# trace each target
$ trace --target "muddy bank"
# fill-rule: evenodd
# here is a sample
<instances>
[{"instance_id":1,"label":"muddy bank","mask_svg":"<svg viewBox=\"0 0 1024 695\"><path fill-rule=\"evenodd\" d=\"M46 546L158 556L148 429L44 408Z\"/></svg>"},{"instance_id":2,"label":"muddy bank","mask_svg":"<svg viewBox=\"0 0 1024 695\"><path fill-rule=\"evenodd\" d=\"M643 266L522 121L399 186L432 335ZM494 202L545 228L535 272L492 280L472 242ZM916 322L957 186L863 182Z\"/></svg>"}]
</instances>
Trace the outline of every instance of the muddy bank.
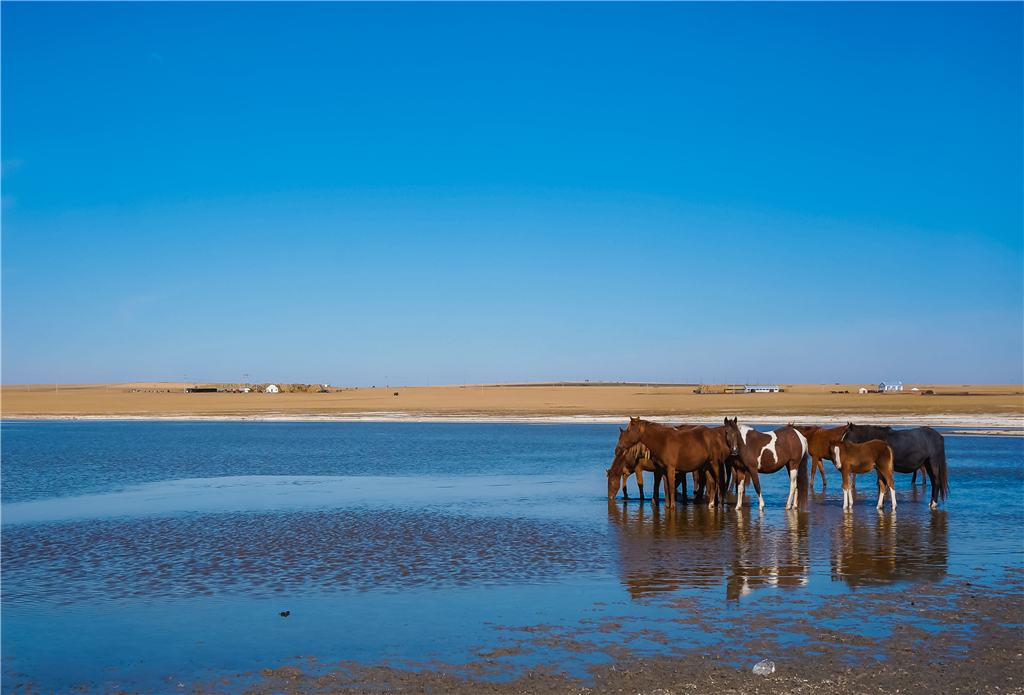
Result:
<instances>
[{"instance_id":1,"label":"muddy bank","mask_svg":"<svg viewBox=\"0 0 1024 695\"><path fill-rule=\"evenodd\" d=\"M597 648L587 637L586 628L570 634L542 625L514 628L525 636L501 641L503 646L478 650L479 661L458 665L439 663L410 664L405 668L369 666L352 662L324 663L298 658L293 665L222 679L215 683L193 684L194 692L210 693L242 690L255 695L274 693L372 693L389 692L473 694L591 693L595 692L659 694L712 693L928 693L1024 693L1024 612L1021 569L1008 569L1006 584L992 590L961 579L940 585L852 593L794 615L788 604L773 612L770 599L757 611L745 611L731 618L724 603L720 615L687 616L677 610L664 620L695 619L695 625L719 627L718 645L699 652L645 658L624 646ZM526 669L513 666L516 656L552 649L606 658L607 663L589 666L585 674L567 675L559 663L549 663ZM901 615L906 622L886 637L875 637L872 622ZM752 665L765 658L775 661L776 672L766 676L754 675ZM658 621L643 627L657 641ZM807 639L794 646L793 635Z\"/></svg>"}]
</instances>

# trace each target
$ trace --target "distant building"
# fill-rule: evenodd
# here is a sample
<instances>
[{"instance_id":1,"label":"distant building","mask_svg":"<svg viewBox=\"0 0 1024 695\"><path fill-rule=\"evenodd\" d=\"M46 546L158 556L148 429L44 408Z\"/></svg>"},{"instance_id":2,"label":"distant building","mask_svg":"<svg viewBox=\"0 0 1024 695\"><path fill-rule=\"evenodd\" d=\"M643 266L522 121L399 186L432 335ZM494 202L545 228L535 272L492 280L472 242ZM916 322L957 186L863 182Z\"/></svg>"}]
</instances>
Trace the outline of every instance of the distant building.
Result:
<instances>
[{"instance_id":1,"label":"distant building","mask_svg":"<svg viewBox=\"0 0 1024 695\"><path fill-rule=\"evenodd\" d=\"M777 385L747 385L743 387L745 393L778 393L780 389Z\"/></svg>"},{"instance_id":2,"label":"distant building","mask_svg":"<svg viewBox=\"0 0 1024 695\"><path fill-rule=\"evenodd\" d=\"M868 389L862 387L862 388L859 389L858 393L862 394L867 393L868 393Z\"/></svg>"},{"instance_id":3,"label":"distant building","mask_svg":"<svg viewBox=\"0 0 1024 695\"><path fill-rule=\"evenodd\" d=\"M266 393L279 393L279 389L276 385L272 384L270 384L265 390Z\"/></svg>"},{"instance_id":4,"label":"distant building","mask_svg":"<svg viewBox=\"0 0 1024 695\"><path fill-rule=\"evenodd\" d=\"M902 382L882 382L879 386L878 391L903 391L903 386Z\"/></svg>"}]
</instances>

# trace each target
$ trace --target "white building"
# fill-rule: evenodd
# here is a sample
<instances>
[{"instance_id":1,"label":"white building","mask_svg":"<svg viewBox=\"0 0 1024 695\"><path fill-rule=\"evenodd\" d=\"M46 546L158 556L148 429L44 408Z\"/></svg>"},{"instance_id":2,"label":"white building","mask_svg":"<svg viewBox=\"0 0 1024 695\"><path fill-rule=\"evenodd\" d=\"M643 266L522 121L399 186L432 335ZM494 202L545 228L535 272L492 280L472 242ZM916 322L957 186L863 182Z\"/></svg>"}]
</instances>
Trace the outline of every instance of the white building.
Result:
<instances>
[{"instance_id":1,"label":"white building","mask_svg":"<svg viewBox=\"0 0 1024 695\"><path fill-rule=\"evenodd\" d=\"M744 393L778 393L780 388L776 385L746 385L744 388Z\"/></svg>"},{"instance_id":2,"label":"white building","mask_svg":"<svg viewBox=\"0 0 1024 695\"><path fill-rule=\"evenodd\" d=\"M858 393L863 394L868 393L868 389L862 387L862 388L859 389Z\"/></svg>"},{"instance_id":3,"label":"white building","mask_svg":"<svg viewBox=\"0 0 1024 695\"><path fill-rule=\"evenodd\" d=\"M902 382L882 382L879 386L878 391L903 391L903 386Z\"/></svg>"},{"instance_id":4,"label":"white building","mask_svg":"<svg viewBox=\"0 0 1024 695\"><path fill-rule=\"evenodd\" d=\"M276 385L272 384L270 384L265 390L266 393L279 393L279 389Z\"/></svg>"}]
</instances>

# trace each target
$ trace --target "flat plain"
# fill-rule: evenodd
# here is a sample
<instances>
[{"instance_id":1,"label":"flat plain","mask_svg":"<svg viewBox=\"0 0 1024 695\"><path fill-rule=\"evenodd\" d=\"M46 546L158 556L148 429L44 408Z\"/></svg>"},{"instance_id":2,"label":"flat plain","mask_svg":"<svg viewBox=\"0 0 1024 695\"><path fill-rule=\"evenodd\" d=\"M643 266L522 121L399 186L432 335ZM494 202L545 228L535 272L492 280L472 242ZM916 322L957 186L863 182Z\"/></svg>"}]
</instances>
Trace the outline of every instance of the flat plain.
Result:
<instances>
[{"instance_id":1,"label":"flat plain","mask_svg":"<svg viewBox=\"0 0 1024 695\"><path fill-rule=\"evenodd\" d=\"M792 421L834 423L855 420L892 424L1009 429L1024 428L1024 389L1019 385L906 384L904 393L858 393L860 388L875 389L876 384L780 384L782 393L697 394L695 384L661 384L586 382L422 386L332 387L325 392L241 393L185 393L185 386L235 388L240 384L206 384L155 382L118 384L34 385L5 385L0 390L0 415L5 419L49 419L78 418L123 419L414 420L611 421L637 415L663 421L716 422L725 415L753 422L775 423Z\"/></svg>"}]
</instances>

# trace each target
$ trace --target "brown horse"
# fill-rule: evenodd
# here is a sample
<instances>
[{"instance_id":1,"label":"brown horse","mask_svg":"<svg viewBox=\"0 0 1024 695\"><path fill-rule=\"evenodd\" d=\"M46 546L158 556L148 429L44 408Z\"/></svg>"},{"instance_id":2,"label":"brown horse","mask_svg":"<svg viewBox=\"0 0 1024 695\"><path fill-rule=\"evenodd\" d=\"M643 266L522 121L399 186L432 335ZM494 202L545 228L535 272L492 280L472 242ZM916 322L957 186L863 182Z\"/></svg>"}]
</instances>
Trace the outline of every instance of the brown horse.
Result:
<instances>
[{"instance_id":1,"label":"brown horse","mask_svg":"<svg viewBox=\"0 0 1024 695\"><path fill-rule=\"evenodd\" d=\"M671 509L675 504L675 482L676 472L689 473L707 467L713 472L708 487L709 507L713 507L722 487L721 482L722 465L728 454L723 437L709 428L700 426L682 430L631 417L629 425L625 430L620 429L620 435L616 450L616 458L608 472L610 485L623 452L640 441L652 451L657 473L663 474L666 505Z\"/></svg>"},{"instance_id":2,"label":"brown horse","mask_svg":"<svg viewBox=\"0 0 1024 695\"><path fill-rule=\"evenodd\" d=\"M866 474L875 469L878 479L879 496L876 508L882 510L887 486L891 495L891 511L896 512L897 503L895 494L893 473L894 469L894 460L893 451L886 443L879 440L872 440L859 444L837 440L831 441L830 448L834 465L842 474L844 497L844 510L853 508L853 495L850 479L851 474Z\"/></svg>"},{"instance_id":3,"label":"brown horse","mask_svg":"<svg viewBox=\"0 0 1024 695\"><path fill-rule=\"evenodd\" d=\"M635 475L641 501L644 500L643 472L652 472L654 476L654 492L652 501L659 502L658 490L661 483L661 475L654 461L654 456L644 444L639 443L623 451L623 469L621 473L621 487L624 499L629 499L627 483L630 476ZM608 498L612 500L619 490L618 483L612 484L612 467L606 470L609 480ZM699 478L696 471L693 475L695 492L699 490L702 496L705 485L703 478ZM682 494L685 502L687 496L685 476L677 481L677 488L683 487ZM695 425L680 424L676 429L681 430L692 429ZM617 464L614 468L618 470Z\"/></svg>"},{"instance_id":4,"label":"brown horse","mask_svg":"<svg viewBox=\"0 0 1024 695\"><path fill-rule=\"evenodd\" d=\"M646 446L641 443L638 443L623 452L624 465L620 475L621 479L621 487L624 499L629 499L627 482L630 476L635 476L640 500L644 501L644 484L643 472L652 472L654 476L654 491L652 499L655 503L659 501L659 487L661 483L661 476L654 462L654 456ZM606 472L609 479L608 499L613 499L619 490L618 483L612 484L612 469L608 468ZM685 477L677 479L677 488L683 486L682 494L685 501L687 494ZM697 474L695 471L694 476L695 490L697 487Z\"/></svg>"},{"instance_id":5,"label":"brown horse","mask_svg":"<svg viewBox=\"0 0 1024 695\"><path fill-rule=\"evenodd\" d=\"M827 484L822 458L832 461L829 445L831 441L840 438L845 430L845 426L833 428L824 428L817 426L799 426L791 424L787 426L795 428L808 440L808 452L811 457L811 466L809 487L813 490L813 484L816 471L820 471L823 491Z\"/></svg>"},{"instance_id":6,"label":"brown horse","mask_svg":"<svg viewBox=\"0 0 1024 695\"><path fill-rule=\"evenodd\" d=\"M761 433L745 425L738 425L737 419L725 419L725 438L738 475L743 474L737 489L737 510L742 506L744 485L747 479L752 480L759 500L759 508L763 510L765 504L760 490L759 473L771 474L786 467L790 477L790 490L785 509L806 506L808 495L807 460L807 440L798 430L787 426L768 433Z\"/></svg>"}]
</instances>

